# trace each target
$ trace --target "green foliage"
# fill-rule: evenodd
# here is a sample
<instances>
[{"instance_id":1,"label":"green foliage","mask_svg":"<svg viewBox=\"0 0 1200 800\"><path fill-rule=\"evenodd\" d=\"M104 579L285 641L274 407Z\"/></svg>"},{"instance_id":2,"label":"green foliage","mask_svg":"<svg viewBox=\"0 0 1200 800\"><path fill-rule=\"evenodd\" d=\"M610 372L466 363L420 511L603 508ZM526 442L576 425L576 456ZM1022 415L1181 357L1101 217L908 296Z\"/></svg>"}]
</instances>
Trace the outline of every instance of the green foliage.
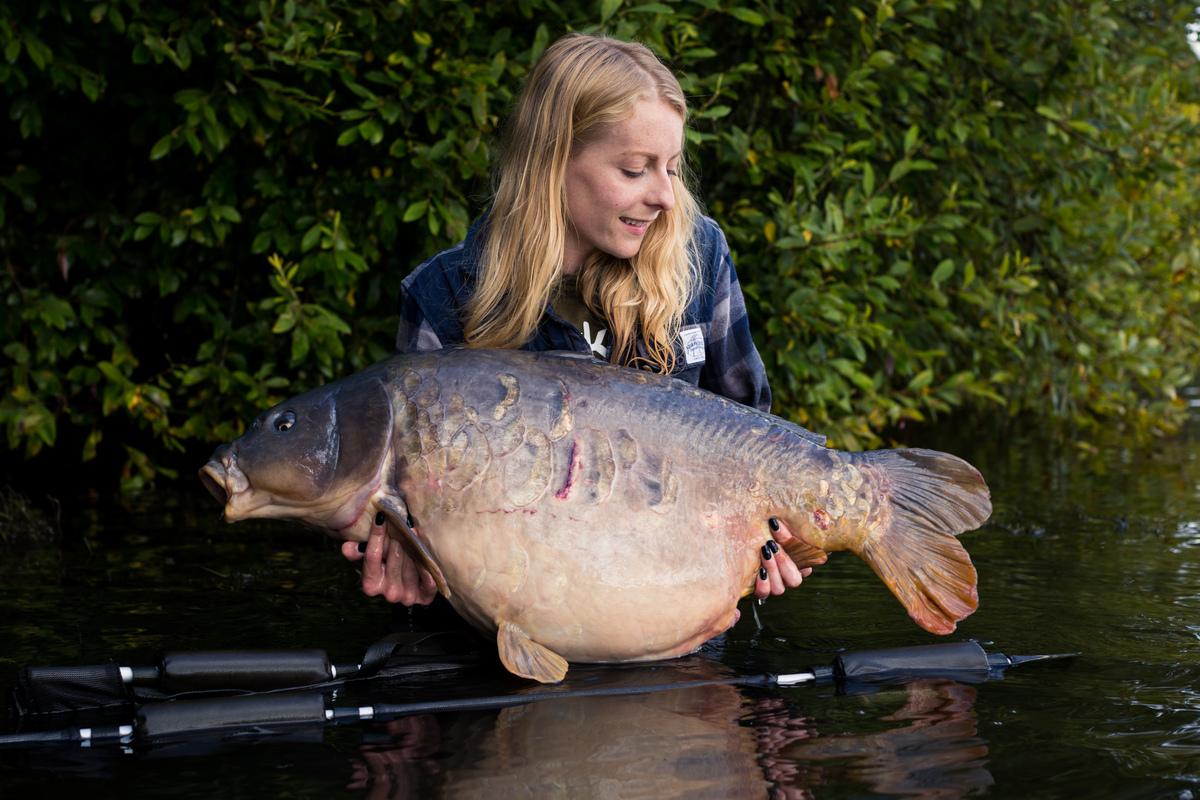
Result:
<instances>
[{"instance_id":1,"label":"green foliage","mask_svg":"<svg viewBox=\"0 0 1200 800\"><path fill-rule=\"evenodd\" d=\"M127 489L161 472L167 449L235 437L254 412L302 388L351 372L390 353L398 282L422 259L458 240L487 200L490 147L525 72L550 41L568 30L596 30L649 43L682 73L695 109L690 143L702 194L730 241L776 396L776 410L853 447L875 444L886 429L969 403L1053 416L1083 431L1115 422L1139 431L1170 431L1183 411L1173 391L1191 377L1198 349L1196 63L1183 37L1195 9L1187 3L1017 2L783 2L522 0L518 2L309 0L149 4L133 0L51 0L0 6L0 80L9 109L0 172L4 376L0 415L9 449L32 455L63 440L90 459L103 447L124 451Z\"/></svg>"}]
</instances>

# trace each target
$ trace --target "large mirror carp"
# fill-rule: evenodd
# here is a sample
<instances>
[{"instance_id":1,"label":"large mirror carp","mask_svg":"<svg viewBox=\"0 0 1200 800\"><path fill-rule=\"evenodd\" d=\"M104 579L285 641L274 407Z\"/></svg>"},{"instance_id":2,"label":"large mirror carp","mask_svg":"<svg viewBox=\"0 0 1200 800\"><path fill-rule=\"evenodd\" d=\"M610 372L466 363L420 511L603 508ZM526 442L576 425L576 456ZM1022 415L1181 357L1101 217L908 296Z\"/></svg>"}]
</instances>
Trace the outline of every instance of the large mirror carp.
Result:
<instances>
[{"instance_id":1,"label":"large mirror carp","mask_svg":"<svg viewBox=\"0 0 1200 800\"><path fill-rule=\"evenodd\" d=\"M687 654L735 623L739 599L752 591L772 516L787 524L796 538L786 551L800 566L821 563L830 551L851 550L870 565L923 628L945 634L977 607L976 572L955 535L980 526L992 512L988 490L978 471L956 456L920 449L850 453L826 448L823 438L785 420L738 404L669 377L605 364L581 355L500 350L455 349L394 356L350 377L298 395L257 416L244 436L217 449L199 474L231 522L249 518L292 519L344 540L365 541L378 518L433 577L441 594L482 632L496 633L501 659L513 673L545 682L561 681L569 662L616 662L658 659Z\"/></svg>"}]
</instances>

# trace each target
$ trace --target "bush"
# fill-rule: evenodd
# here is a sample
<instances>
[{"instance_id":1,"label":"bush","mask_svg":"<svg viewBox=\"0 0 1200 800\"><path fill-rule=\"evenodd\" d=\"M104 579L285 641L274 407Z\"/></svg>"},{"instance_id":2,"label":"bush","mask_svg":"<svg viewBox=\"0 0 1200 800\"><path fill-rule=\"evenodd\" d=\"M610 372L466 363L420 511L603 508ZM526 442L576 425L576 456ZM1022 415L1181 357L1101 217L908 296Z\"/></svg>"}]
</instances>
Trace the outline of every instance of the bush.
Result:
<instances>
[{"instance_id":1,"label":"bush","mask_svg":"<svg viewBox=\"0 0 1200 800\"><path fill-rule=\"evenodd\" d=\"M695 107L691 154L709 210L727 232L781 414L828 434L842 447L874 446L889 429L966 404L1059 418L1080 436L1100 424L1169 433L1184 413L1174 389L1190 379L1198 350L1196 64L1183 35L1196 10L1188 3L1016 2L670 2L385 2L304 0L159 4L62 0L0 6L1 82L10 107L0 171L0 245L7 265L0 284L8 309L0 337L7 360L0 414L10 450L29 454L70 441L68 461L116 448L125 460L124 488L135 488L167 468L169 450L236 436L253 413L296 391L358 369L390 352L398 281L425 257L457 241L487 200L490 147L524 73L549 42L568 30L596 30L649 43L681 73Z\"/></svg>"}]
</instances>

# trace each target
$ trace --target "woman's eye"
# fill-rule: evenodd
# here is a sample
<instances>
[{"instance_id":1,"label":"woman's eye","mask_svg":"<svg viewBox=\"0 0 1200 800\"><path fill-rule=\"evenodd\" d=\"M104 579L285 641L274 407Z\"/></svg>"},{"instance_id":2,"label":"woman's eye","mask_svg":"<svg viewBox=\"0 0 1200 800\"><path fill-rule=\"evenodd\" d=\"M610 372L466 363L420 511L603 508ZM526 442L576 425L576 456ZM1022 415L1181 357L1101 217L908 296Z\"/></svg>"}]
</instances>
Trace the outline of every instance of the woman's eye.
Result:
<instances>
[{"instance_id":1,"label":"woman's eye","mask_svg":"<svg viewBox=\"0 0 1200 800\"><path fill-rule=\"evenodd\" d=\"M644 173L644 171L638 171L622 170L626 177L631 178L637 178L641 177Z\"/></svg>"},{"instance_id":2,"label":"woman's eye","mask_svg":"<svg viewBox=\"0 0 1200 800\"><path fill-rule=\"evenodd\" d=\"M277 418L274 423L274 426L277 431L284 432L292 428L295 422L295 416L293 412L288 411L281 414Z\"/></svg>"},{"instance_id":3,"label":"woman's eye","mask_svg":"<svg viewBox=\"0 0 1200 800\"><path fill-rule=\"evenodd\" d=\"M673 170L669 169L666 171L668 176L672 176L673 177L677 176L677 174L676 170Z\"/></svg>"}]
</instances>

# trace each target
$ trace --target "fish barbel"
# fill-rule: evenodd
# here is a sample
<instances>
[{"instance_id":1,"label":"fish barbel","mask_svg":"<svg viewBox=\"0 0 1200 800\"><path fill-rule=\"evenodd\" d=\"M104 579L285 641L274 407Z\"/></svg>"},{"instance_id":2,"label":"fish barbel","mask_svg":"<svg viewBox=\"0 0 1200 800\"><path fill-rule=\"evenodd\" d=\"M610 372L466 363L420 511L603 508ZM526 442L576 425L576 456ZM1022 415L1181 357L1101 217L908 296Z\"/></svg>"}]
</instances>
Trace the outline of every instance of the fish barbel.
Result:
<instances>
[{"instance_id":1,"label":"fish barbel","mask_svg":"<svg viewBox=\"0 0 1200 800\"><path fill-rule=\"evenodd\" d=\"M365 541L378 518L433 577L441 594L479 630L496 634L502 661L516 674L546 682L562 680L569 662L617 662L667 658L691 652L735 623L737 600L751 592L772 516L785 523L795 537L786 551L799 566L820 564L830 551L851 550L869 564L923 628L945 634L977 607L976 572L955 535L980 526L992 512L988 490L977 470L953 455L918 449L850 453L827 448L822 437L772 415L749 408L669 377L602 363L582 355L501 350L455 349L394 356L350 377L298 395L259 415L240 439L218 448L199 474L231 522L249 518L292 519L349 541Z\"/></svg>"}]
</instances>

